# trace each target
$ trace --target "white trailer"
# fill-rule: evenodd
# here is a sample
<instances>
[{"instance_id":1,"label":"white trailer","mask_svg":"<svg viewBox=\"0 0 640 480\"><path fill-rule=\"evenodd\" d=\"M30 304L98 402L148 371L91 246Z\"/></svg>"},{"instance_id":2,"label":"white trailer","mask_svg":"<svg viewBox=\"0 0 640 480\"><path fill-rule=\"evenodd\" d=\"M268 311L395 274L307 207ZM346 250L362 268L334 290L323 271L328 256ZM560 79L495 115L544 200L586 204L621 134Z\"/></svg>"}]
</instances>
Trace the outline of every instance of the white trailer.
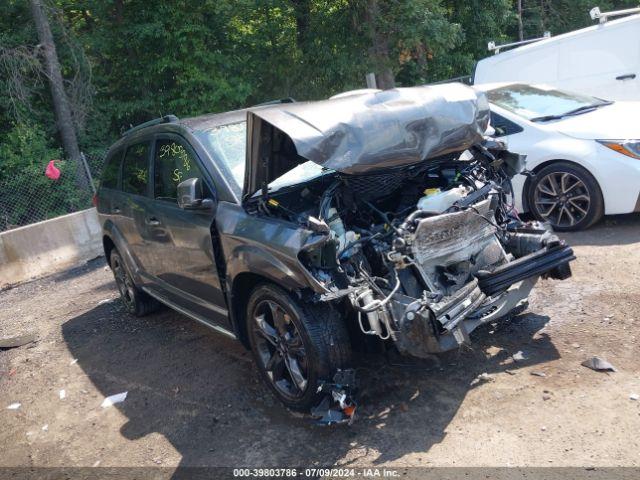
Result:
<instances>
[{"instance_id":1,"label":"white trailer","mask_svg":"<svg viewBox=\"0 0 640 480\"><path fill-rule=\"evenodd\" d=\"M551 85L555 87L611 100L640 100L640 13L640 8L602 14L596 6L591 12L592 19L599 19L600 24L553 37L546 36L538 41L530 42L507 51L499 51L519 43L500 46L489 43L489 49L496 51L495 55L481 60L477 63L473 76L473 83L520 82ZM608 19L619 15L630 15L616 20Z\"/></svg>"}]
</instances>

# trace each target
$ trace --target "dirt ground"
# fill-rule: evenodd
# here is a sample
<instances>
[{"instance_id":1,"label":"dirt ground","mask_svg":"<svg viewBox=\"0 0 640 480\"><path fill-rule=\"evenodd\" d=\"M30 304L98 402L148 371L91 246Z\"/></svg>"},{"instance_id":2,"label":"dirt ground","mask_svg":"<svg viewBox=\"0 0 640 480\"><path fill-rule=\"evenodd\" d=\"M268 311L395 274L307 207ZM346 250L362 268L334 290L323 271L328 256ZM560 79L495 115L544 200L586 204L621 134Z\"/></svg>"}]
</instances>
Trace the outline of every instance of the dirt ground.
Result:
<instances>
[{"instance_id":1,"label":"dirt ground","mask_svg":"<svg viewBox=\"0 0 640 480\"><path fill-rule=\"evenodd\" d=\"M126 314L118 301L114 281L102 258L71 271L0 292L0 333L37 330L39 339L33 344L0 352L0 466L346 466L640 466L640 403L629 396L640 391L640 361L638 335L640 319L640 215L611 218L591 230L564 236L574 247L578 260L573 263L573 277L567 281L540 281L533 295L527 312L506 323L481 327L472 334L473 346L414 368L364 359L358 373L364 384L357 421L351 426L319 427L284 410L261 383L244 347L170 310L139 319ZM592 355L604 357L619 369L616 373L596 373L579 364ZM126 401L109 408L100 408L105 396L127 391ZM16 411L6 407L15 402L22 404ZM474 382L485 371L487 380Z\"/></svg>"}]
</instances>

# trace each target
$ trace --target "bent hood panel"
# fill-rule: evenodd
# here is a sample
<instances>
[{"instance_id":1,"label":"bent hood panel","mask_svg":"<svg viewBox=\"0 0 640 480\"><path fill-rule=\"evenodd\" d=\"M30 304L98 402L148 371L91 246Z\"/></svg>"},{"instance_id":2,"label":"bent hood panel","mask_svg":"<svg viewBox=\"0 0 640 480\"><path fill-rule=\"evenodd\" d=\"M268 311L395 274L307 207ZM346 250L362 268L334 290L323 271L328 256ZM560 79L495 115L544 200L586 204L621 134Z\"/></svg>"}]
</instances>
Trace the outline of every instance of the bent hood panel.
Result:
<instances>
[{"instance_id":1,"label":"bent hood panel","mask_svg":"<svg viewBox=\"0 0 640 480\"><path fill-rule=\"evenodd\" d=\"M345 174L360 174L382 169L412 164L452 152L464 150L481 141L489 120L489 105L484 94L462 84L402 88L314 102L284 104L248 112L248 140L245 194L251 194L303 161L298 159L289 165L279 164L272 169L267 166L273 159L265 156L260 146L267 136L258 132L265 122L290 138L299 157Z\"/></svg>"}]
</instances>

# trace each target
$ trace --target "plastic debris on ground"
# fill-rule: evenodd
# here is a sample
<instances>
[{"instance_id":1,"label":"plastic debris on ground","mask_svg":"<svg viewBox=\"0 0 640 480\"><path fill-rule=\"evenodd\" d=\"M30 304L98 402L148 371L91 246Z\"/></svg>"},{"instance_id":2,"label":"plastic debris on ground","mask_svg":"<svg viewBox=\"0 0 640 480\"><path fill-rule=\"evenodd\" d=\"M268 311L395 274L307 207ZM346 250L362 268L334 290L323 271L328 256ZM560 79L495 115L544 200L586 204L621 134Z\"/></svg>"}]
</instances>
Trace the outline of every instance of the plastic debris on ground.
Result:
<instances>
[{"instance_id":1,"label":"plastic debris on ground","mask_svg":"<svg viewBox=\"0 0 640 480\"><path fill-rule=\"evenodd\" d=\"M517 362L518 361L523 361L527 359L528 358L523 351L519 351L512 355L513 360Z\"/></svg>"},{"instance_id":2,"label":"plastic debris on ground","mask_svg":"<svg viewBox=\"0 0 640 480\"><path fill-rule=\"evenodd\" d=\"M126 399L128 392L123 392L121 393L115 394L105 398L101 405L102 408L105 408L110 407L115 404L123 402Z\"/></svg>"},{"instance_id":3,"label":"plastic debris on ground","mask_svg":"<svg viewBox=\"0 0 640 480\"><path fill-rule=\"evenodd\" d=\"M355 388L355 371L351 369L346 370L338 370L334 377L332 382L324 382L318 389L318 393L325 393L324 397L318 405L311 409L311 414L318 425L326 425L346 423L351 424L354 418L357 405L352 397L352 392Z\"/></svg>"},{"instance_id":4,"label":"plastic debris on ground","mask_svg":"<svg viewBox=\"0 0 640 480\"><path fill-rule=\"evenodd\" d=\"M595 356L588 359L581 363L581 365L591 369L595 371L608 371L615 372L618 370L614 366L605 360Z\"/></svg>"},{"instance_id":5,"label":"plastic debris on ground","mask_svg":"<svg viewBox=\"0 0 640 480\"><path fill-rule=\"evenodd\" d=\"M63 389L62 388L59 392L59 398L62 400L66 398L66 391Z\"/></svg>"},{"instance_id":6,"label":"plastic debris on ground","mask_svg":"<svg viewBox=\"0 0 640 480\"><path fill-rule=\"evenodd\" d=\"M18 402L14 403L13 403L8 406L7 405L7 409L12 410L16 410L20 408L21 407L21 403L16 403Z\"/></svg>"},{"instance_id":7,"label":"plastic debris on ground","mask_svg":"<svg viewBox=\"0 0 640 480\"><path fill-rule=\"evenodd\" d=\"M636 401L640 399L640 395L633 393L634 394L630 394L629 398L631 399L629 400L633 400Z\"/></svg>"},{"instance_id":8,"label":"plastic debris on ground","mask_svg":"<svg viewBox=\"0 0 640 480\"><path fill-rule=\"evenodd\" d=\"M529 373L533 376L544 377L546 377L546 373L538 371L532 371Z\"/></svg>"},{"instance_id":9,"label":"plastic debris on ground","mask_svg":"<svg viewBox=\"0 0 640 480\"><path fill-rule=\"evenodd\" d=\"M473 386L481 383L490 382L494 380L494 378L489 375L489 374L485 372L480 374L479 374L475 379L471 381L470 385Z\"/></svg>"},{"instance_id":10,"label":"plastic debris on ground","mask_svg":"<svg viewBox=\"0 0 640 480\"><path fill-rule=\"evenodd\" d=\"M78 361L77 357L76 359L73 359L72 362L71 360L69 364L70 366L76 364Z\"/></svg>"}]
</instances>

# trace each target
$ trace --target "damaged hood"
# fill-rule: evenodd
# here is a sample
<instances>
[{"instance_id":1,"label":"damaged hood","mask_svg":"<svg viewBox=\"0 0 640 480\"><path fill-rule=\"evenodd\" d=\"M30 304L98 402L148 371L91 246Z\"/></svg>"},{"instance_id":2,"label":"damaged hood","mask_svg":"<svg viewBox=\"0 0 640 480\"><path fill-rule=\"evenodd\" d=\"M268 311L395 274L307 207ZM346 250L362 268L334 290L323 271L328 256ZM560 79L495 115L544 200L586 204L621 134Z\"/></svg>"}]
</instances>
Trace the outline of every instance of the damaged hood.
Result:
<instances>
[{"instance_id":1,"label":"damaged hood","mask_svg":"<svg viewBox=\"0 0 640 480\"><path fill-rule=\"evenodd\" d=\"M363 174L383 169L408 165L456 151L462 151L481 141L489 121L489 105L483 93L461 84L400 88L372 93L365 93L315 102L288 103L247 111L247 152L244 190L245 198L303 162L309 161L344 174Z\"/></svg>"}]
</instances>

